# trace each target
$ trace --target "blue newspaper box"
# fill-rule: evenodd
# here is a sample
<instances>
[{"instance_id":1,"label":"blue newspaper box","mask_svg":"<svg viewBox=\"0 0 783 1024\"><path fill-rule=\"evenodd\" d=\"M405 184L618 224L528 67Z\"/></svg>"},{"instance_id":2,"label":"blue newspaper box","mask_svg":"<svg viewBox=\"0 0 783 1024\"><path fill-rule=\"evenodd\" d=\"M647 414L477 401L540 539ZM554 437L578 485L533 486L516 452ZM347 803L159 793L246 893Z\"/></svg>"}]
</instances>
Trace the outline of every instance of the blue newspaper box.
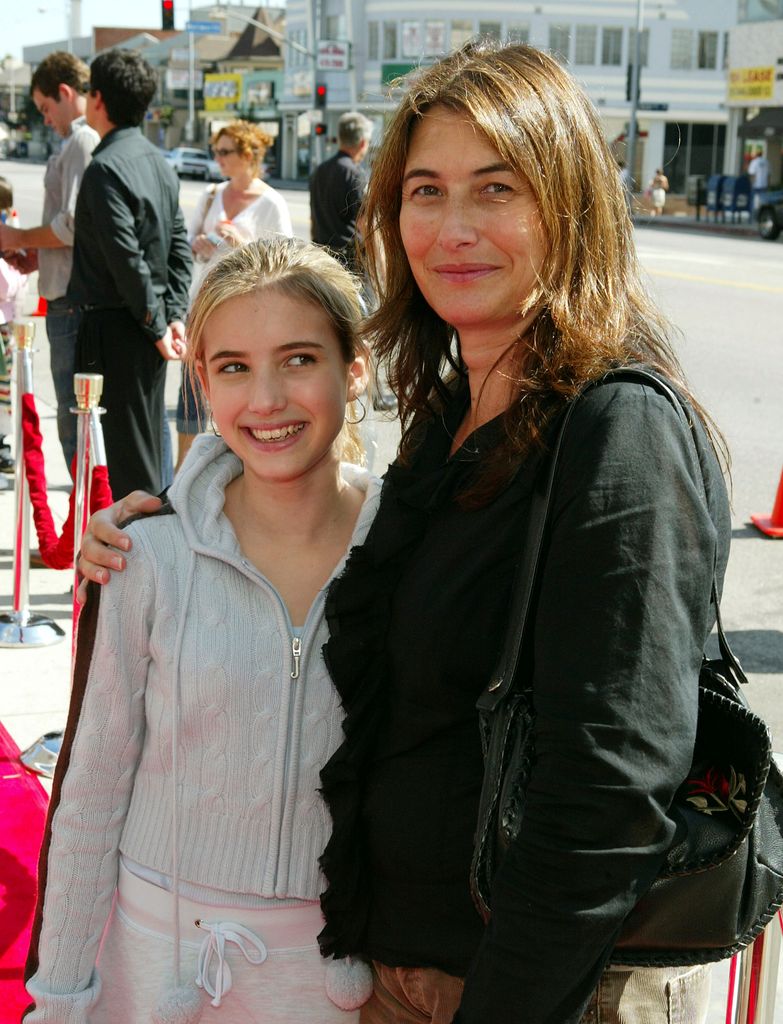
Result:
<instances>
[{"instance_id":1,"label":"blue newspaper box","mask_svg":"<svg viewBox=\"0 0 783 1024\"><path fill-rule=\"evenodd\" d=\"M721 204L724 214L730 214L733 221L745 213L749 213L751 209L751 191L750 180L747 175L737 176L730 176L725 178L721 192Z\"/></svg>"},{"instance_id":2,"label":"blue newspaper box","mask_svg":"<svg viewBox=\"0 0 783 1024\"><path fill-rule=\"evenodd\" d=\"M725 176L716 174L709 177L707 181L706 192L706 210L714 214L716 220L719 211L721 210L721 194Z\"/></svg>"}]
</instances>

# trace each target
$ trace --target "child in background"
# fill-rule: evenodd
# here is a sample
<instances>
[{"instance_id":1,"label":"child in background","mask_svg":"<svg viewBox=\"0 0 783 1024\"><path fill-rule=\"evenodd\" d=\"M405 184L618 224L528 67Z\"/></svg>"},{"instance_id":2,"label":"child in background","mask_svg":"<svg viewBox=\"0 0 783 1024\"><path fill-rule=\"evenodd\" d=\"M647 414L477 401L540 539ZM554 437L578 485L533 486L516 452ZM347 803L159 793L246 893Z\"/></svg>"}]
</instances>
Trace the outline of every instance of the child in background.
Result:
<instances>
[{"instance_id":1,"label":"child in background","mask_svg":"<svg viewBox=\"0 0 783 1024\"><path fill-rule=\"evenodd\" d=\"M0 473L10 474L14 473L14 464L8 439L12 433L12 423L10 381L11 358L9 349L10 335L10 324L22 314L22 307L26 293L27 278L0 256ZM13 190L8 180L0 176L0 222L19 227L18 217L13 207ZM0 490L8 487L7 482L0 477Z\"/></svg>"},{"instance_id":2,"label":"child in background","mask_svg":"<svg viewBox=\"0 0 783 1024\"><path fill-rule=\"evenodd\" d=\"M358 456L356 437L345 424L346 409L367 386L366 357L357 335L361 310L357 282L336 260L319 248L282 238L237 248L209 270L194 301L188 323L188 367L200 380L218 433L197 436L168 494L172 513L142 519L127 527L133 546L124 572L103 589L96 614L93 593L81 616L71 716L58 769L39 885L43 906L36 916L27 985L36 1005L25 1021L99 1024L200 1021L224 1024L354 1024L372 983L365 965L321 959L316 938L322 927L320 855L331 832L331 820L319 791L319 771L342 740L340 702L323 662L326 584L341 571L350 548L363 542L377 508L381 482L342 458Z\"/></svg>"}]
</instances>

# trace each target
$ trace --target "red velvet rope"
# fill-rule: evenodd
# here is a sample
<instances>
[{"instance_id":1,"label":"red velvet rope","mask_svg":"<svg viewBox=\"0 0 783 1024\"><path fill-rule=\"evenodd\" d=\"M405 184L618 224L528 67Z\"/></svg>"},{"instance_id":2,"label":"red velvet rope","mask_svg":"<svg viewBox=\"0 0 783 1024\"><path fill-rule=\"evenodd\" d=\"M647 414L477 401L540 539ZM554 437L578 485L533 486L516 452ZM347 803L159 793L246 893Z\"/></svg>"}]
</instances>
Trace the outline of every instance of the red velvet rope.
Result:
<instances>
[{"instance_id":1,"label":"red velvet rope","mask_svg":"<svg viewBox=\"0 0 783 1024\"><path fill-rule=\"evenodd\" d=\"M46 480L39 419L33 394L27 393L22 396L22 420L24 460L31 502L41 557L47 566L54 569L65 569L73 567L74 545L75 489L71 491L69 499L69 512L61 534L58 538L51 512L48 505ZM113 501L109 484L107 466L94 466L90 499L90 513L110 505Z\"/></svg>"}]
</instances>

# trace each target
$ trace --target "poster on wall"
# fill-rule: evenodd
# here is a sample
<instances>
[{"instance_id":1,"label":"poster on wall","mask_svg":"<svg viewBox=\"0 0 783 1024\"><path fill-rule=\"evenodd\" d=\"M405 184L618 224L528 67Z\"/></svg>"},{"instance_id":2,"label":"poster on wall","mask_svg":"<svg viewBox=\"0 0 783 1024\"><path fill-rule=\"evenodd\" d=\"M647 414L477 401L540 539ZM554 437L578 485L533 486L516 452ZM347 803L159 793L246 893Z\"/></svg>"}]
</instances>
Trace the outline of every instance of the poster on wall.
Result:
<instances>
[{"instance_id":1,"label":"poster on wall","mask_svg":"<svg viewBox=\"0 0 783 1024\"><path fill-rule=\"evenodd\" d=\"M233 73L225 74L205 74L204 79L203 97L204 101L204 109L208 111L229 110L235 110L238 105L241 91L242 75Z\"/></svg>"}]
</instances>

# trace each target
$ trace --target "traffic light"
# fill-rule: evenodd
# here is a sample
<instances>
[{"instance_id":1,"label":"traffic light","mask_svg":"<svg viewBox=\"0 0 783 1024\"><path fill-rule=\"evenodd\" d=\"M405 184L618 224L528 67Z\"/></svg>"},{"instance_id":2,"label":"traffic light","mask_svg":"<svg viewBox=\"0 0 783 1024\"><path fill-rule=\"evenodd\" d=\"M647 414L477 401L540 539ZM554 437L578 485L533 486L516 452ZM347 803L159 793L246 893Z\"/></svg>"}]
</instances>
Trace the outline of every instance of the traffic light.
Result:
<instances>
[{"instance_id":1,"label":"traffic light","mask_svg":"<svg viewBox=\"0 0 783 1024\"><path fill-rule=\"evenodd\" d=\"M321 136L326 135L327 131L327 126L323 123L316 123L314 127L314 132L316 136Z\"/></svg>"},{"instance_id":2,"label":"traffic light","mask_svg":"<svg viewBox=\"0 0 783 1024\"><path fill-rule=\"evenodd\" d=\"M322 110L326 108L327 98L327 86L323 83L317 83L315 87L315 108Z\"/></svg>"},{"instance_id":3,"label":"traffic light","mask_svg":"<svg viewBox=\"0 0 783 1024\"><path fill-rule=\"evenodd\" d=\"M163 30L174 30L174 0L161 0L161 22Z\"/></svg>"}]
</instances>

